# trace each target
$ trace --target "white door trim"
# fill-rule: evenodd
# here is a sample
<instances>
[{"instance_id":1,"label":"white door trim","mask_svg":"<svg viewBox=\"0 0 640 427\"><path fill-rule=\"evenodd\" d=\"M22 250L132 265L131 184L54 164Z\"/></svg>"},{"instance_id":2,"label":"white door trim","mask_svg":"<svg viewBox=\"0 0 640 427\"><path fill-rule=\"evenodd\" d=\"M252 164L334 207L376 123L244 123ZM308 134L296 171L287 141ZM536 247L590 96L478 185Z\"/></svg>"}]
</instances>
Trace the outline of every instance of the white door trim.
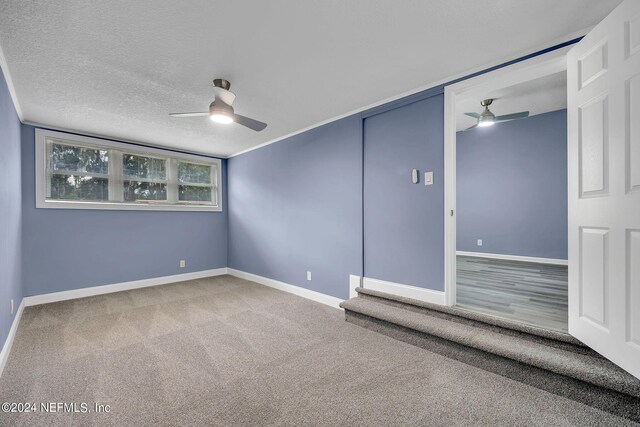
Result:
<instances>
[{"instance_id":1,"label":"white door trim","mask_svg":"<svg viewBox=\"0 0 640 427\"><path fill-rule=\"evenodd\" d=\"M444 143L445 163L445 263L445 288L444 295L446 305L453 306L456 302L456 157L456 98L469 95L477 91L487 92L539 78L566 70L566 54L571 47L566 47L493 71L445 87Z\"/></svg>"}]
</instances>

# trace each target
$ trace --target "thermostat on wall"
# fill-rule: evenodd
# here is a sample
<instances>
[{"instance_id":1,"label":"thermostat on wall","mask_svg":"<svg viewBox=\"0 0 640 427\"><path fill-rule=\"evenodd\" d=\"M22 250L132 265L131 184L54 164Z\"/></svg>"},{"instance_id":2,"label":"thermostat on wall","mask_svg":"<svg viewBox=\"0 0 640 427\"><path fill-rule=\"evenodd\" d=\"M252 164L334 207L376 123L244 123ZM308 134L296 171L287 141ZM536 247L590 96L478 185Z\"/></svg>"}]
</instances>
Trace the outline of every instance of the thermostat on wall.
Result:
<instances>
[{"instance_id":1,"label":"thermostat on wall","mask_svg":"<svg viewBox=\"0 0 640 427\"><path fill-rule=\"evenodd\" d=\"M419 181L419 173L417 169L413 169L412 172L412 183L417 184Z\"/></svg>"}]
</instances>

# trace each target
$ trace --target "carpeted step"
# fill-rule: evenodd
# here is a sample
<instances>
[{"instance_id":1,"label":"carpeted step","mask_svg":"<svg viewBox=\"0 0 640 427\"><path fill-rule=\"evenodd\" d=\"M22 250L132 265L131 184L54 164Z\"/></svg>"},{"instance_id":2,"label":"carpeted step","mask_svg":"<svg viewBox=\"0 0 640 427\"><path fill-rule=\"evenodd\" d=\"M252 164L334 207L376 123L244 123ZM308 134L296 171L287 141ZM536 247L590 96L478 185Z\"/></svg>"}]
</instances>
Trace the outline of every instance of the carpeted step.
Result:
<instances>
[{"instance_id":1,"label":"carpeted step","mask_svg":"<svg viewBox=\"0 0 640 427\"><path fill-rule=\"evenodd\" d=\"M594 352L581 345L580 341L556 340L550 337L512 329L506 329L474 319L459 317L453 311L443 312L440 306L437 311L425 305L405 304L396 300L382 298L381 293L373 296L369 290L365 291L367 295L359 289L360 295L341 304L347 314L354 313L444 340L546 371L640 399L640 381L634 377Z\"/></svg>"},{"instance_id":2,"label":"carpeted step","mask_svg":"<svg viewBox=\"0 0 640 427\"><path fill-rule=\"evenodd\" d=\"M507 329L532 335L550 339L554 341L564 342L588 349L583 343L567 333L547 329L508 319L502 318L468 310L463 308L446 306L430 303L405 297L390 294L370 289L357 287L358 296L365 298L371 298L377 301L390 304L397 303L402 306L411 306L429 309L429 310L447 315L454 316L450 319L457 319L461 321L464 319L474 322L480 322L484 324L496 326L501 330Z\"/></svg>"}]
</instances>

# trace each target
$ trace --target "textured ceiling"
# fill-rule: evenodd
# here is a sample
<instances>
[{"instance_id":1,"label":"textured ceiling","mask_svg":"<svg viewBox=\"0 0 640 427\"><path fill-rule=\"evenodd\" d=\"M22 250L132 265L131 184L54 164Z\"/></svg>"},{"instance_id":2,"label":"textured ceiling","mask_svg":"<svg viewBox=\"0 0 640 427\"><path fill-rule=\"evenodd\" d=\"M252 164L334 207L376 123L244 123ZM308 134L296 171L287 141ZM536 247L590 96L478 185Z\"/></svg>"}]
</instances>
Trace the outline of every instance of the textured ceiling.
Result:
<instances>
[{"instance_id":1,"label":"textured ceiling","mask_svg":"<svg viewBox=\"0 0 640 427\"><path fill-rule=\"evenodd\" d=\"M25 122L224 156L233 154L445 78L541 46L599 22L620 0L590 0L484 1L470 0L422 1L373 0L275 1L75 0L60 1L6 0L0 2L0 42ZM234 106L237 112L269 123L268 128L259 134L236 125L215 125L206 118L175 119L168 116L170 112L206 110L214 95L209 82L216 76L230 80L237 97Z\"/></svg>"},{"instance_id":2,"label":"textured ceiling","mask_svg":"<svg viewBox=\"0 0 640 427\"><path fill-rule=\"evenodd\" d=\"M509 87L498 89L485 93L477 91L469 91L464 98L456 98L456 105L457 112L456 121L457 130L461 131L477 123L477 119L466 116L464 112L472 112L481 113L483 108L479 103L484 99L490 98L494 99L490 109L496 116L524 111L529 111L531 116L567 108L567 85L566 72L554 74L541 78Z\"/></svg>"}]
</instances>

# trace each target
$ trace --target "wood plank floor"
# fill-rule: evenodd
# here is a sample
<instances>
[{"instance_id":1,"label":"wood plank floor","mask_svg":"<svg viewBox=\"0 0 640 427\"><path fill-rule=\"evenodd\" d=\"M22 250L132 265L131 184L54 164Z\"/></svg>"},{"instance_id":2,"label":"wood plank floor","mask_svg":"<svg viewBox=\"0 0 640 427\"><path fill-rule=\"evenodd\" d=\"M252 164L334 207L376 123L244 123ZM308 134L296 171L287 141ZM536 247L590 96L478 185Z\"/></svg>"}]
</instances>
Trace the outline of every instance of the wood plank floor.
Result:
<instances>
[{"instance_id":1,"label":"wood plank floor","mask_svg":"<svg viewBox=\"0 0 640 427\"><path fill-rule=\"evenodd\" d=\"M567 332L567 266L554 265L463 256L457 256L457 305L464 308L535 325L540 327Z\"/></svg>"}]
</instances>

